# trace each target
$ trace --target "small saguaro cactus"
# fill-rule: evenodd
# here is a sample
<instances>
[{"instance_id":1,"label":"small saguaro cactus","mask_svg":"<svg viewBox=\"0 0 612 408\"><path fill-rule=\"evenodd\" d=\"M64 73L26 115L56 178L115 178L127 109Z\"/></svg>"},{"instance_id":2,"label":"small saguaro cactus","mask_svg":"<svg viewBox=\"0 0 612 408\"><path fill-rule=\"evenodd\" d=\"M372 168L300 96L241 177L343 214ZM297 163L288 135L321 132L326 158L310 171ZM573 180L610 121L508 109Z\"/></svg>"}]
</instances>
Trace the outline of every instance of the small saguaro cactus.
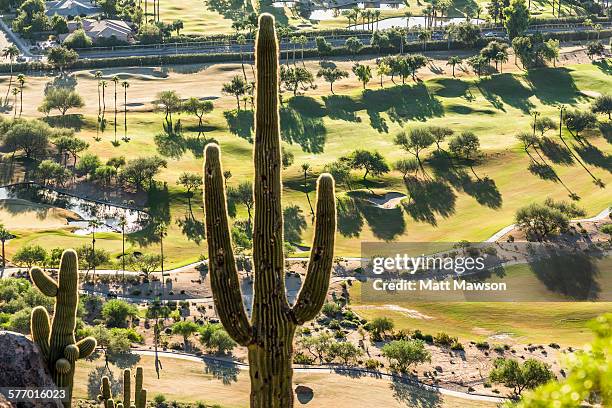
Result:
<instances>
[{"instance_id":1,"label":"small saguaro cactus","mask_svg":"<svg viewBox=\"0 0 612 408\"><path fill-rule=\"evenodd\" d=\"M269 14L261 14L256 44L256 64L257 70L254 157L255 174L254 189L255 214L253 236L254 296L251 320L247 316L242 300L239 280L231 242L219 145L209 143L205 151L204 178L204 196L211 282L216 309L224 326L233 339L248 349L251 385L250 404L251 408L293 408L292 369L293 339L296 327L317 316L325 300L331 275L336 225L336 208L333 177L324 173L318 178L316 222L308 272L294 306L290 306L286 296L283 245L283 219L281 201L282 190L278 83L279 79L279 49L274 26L274 18Z\"/></svg>"},{"instance_id":2,"label":"small saguaro cactus","mask_svg":"<svg viewBox=\"0 0 612 408\"><path fill-rule=\"evenodd\" d=\"M35 267L31 269L30 276L36 287L47 296L56 298L53 318L51 324L46 308L39 306L33 309L31 316L31 327L32 337L42 353L56 385L67 389L67 397L64 403L65 408L70 408L76 359L90 356L96 346L96 340L92 337L88 337L76 342L75 337L76 317L78 302L78 266L77 255L74 250L66 250L62 255L58 280L57 282L39 268Z\"/></svg>"},{"instance_id":3,"label":"small saguaro cactus","mask_svg":"<svg viewBox=\"0 0 612 408\"><path fill-rule=\"evenodd\" d=\"M125 369L123 375L123 398L122 402L116 402L113 400L109 378L106 376L102 377L102 383L100 389L101 393L97 396L99 401L103 402L104 408L145 408L147 400L147 390L142 388L143 380L143 371L142 367L137 367L136 372L136 379L134 404L131 404L131 369Z\"/></svg>"}]
</instances>

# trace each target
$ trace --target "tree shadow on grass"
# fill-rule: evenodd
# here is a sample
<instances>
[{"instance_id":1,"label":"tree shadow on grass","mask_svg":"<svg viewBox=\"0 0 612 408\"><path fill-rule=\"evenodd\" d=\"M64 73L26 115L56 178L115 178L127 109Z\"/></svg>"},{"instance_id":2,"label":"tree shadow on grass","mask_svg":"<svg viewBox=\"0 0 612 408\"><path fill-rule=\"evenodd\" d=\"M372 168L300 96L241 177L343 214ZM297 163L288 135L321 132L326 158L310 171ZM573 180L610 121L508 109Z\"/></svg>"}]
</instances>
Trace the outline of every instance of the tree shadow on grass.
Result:
<instances>
[{"instance_id":1,"label":"tree shadow on grass","mask_svg":"<svg viewBox=\"0 0 612 408\"><path fill-rule=\"evenodd\" d=\"M299 244L302 240L302 234L308 225L301 209L298 205L291 205L293 206L288 206L283 209L284 235L286 241L292 244Z\"/></svg>"},{"instance_id":2,"label":"tree shadow on grass","mask_svg":"<svg viewBox=\"0 0 612 408\"><path fill-rule=\"evenodd\" d=\"M603 60L595 61L594 60L593 65L597 66L602 72L608 75L612 75L612 65L609 61L609 59L605 59Z\"/></svg>"},{"instance_id":3,"label":"tree shadow on grass","mask_svg":"<svg viewBox=\"0 0 612 408\"><path fill-rule=\"evenodd\" d=\"M364 220L355 202L355 199L349 196L345 196L337 199L337 216L338 232L345 237L354 238L360 235L364 225Z\"/></svg>"},{"instance_id":4,"label":"tree shadow on grass","mask_svg":"<svg viewBox=\"0 0 612 408\"><path fill-rule=\"evenodd\" d=\"M170 203L171 197L168 189L166 185L161 188L154 184L148 193L147 208L149 215L149 223L141 230L126 236L126 240L132 244L136 244L141 247L145 247L153 243L159 243L159 235L156 231L157 227L161 225L167 225L171 222Z\"/></svg>"},{"instance_id":5,"label":"tree shadow on grass","mask_svg":"<svg viewBox=\"0 0 612 408\"><path fill-rule=\"evenodd\" d=\"M557 164L568 165L572 165L574 162L571 152L569 152L567 148L556 141L548 137L542 137L540 144L540 149L544 155L554 163Z\"/></svg>"},{"instance_id":6,"label":"tree shadow on grass","mask_svg":"<svg viewBox=\"0 0 612 408\"><path fill-rule=\"evenodd\" d=\"M435 94L442 97L449 98L458 98L462 97L467 99L471 99L468 92L471 85L467 82L459 79L447 78L436 79L435 82L442 86L440 89L436 90Z\"/></svg>"},{"instance_id":7,"label":"tree shadow on grass","mask_svg":"<svg viewBox=\"0 0 612 408\"><path fill-rule=\"evenodd\" d=\"M394 398L407 406L415 408L440 408L442 405L442 400L438 392L431 390L427 390L416 385L408 384L396 378L394 378L389 386Z\"/></svg>"},{"instance_id":8,"label":"tree shadow on grass","mask_svg":"<svg viewBox=\"0 0 612 408\"><path fill-rule=\"evenodd\" d=\"M539 280L552 292L566 296L573 300L593 301L598 299L601 292L601 287L598 281L600 274L599 268L595 260L595 254L586 254L582 250L573 248L569 249L551 246L545 248L538 246L537 251L530 254L533 260L528 264ZM543 249L544 254L540 253Z\"/></svg>"},{"instance_id":9,"label":"tree shadow on grass","mask_svg":"<svg viewBox=\"0 0 612 408\"><path fill-rule=\"evenodd\" d=\"M501 74L494 77L481 79L478 83L478 88L483 95L496 109L505 111L504 105L508 105L520 110L525 113L529 112L534 106L528 99L533 95L533 91L520 82L513 74Z\"/></svg>"},{"instance_id":10,"label":"tree shadow on grass","mask_svg":"<svg viewBox=\"0 0 612 408\"><path fill-rule=\"evenodd\" d=\"M503 199L500 192L493 180L487 177L479 179L475 179L464 169L458 167L457 165L453 166L451 161L448 156L443 153L434 152L428 162L433 170L438 180L444 180L451 184L457 190L462 191L476 199L479 204L495 209L501 208Z\"/></svg>"},{"instance_id":11,"label":"tree shadow on grass","mask_svg":"<svg viewBox=\"0 0 612 408\"><path fill-rule=\"evenodd\" d=\"M555 171L550 165L532 161L528 167L528 170L533 174L543 180L558 182L558 176Z\"/></svg>"},{"instance_id":12,"label":"tree shadow on grass","mask_svg":"<svg viewBox=\"0 0 612 408\"><path fill-rule=\"evenodd\" d=\"M595 146L590 144L586 144L584 145L576 146L575 150L582 160L587 163L601 168L609 172L612 172L612 156L603 152Z\"/></svg>"},{"instance_id":13,"label":"tree shadow on grass","mask_svg":"<svg viewBox=\"0 0 612 408\"><path fill-rule=\"evenodd\" d=\"M225 363L220 361L212 360L204 358L203 360L205 365L205 373L210 374L216 379L221 380L224 385L229 385L233 383L238 381L238 375L240 371L238 367L234 364L230 362Z\"/></svg>"},{"instance_id":14,"label":"tree shadow on grass","mask_svg":"<svg viewBox=\"0 0 612 408\"><path fill-rule=\"evenodd\" d=\"M342 120L346 121L359 123L362 120L357 116L355 112L360 110L360 104L355 101L352 97L345 95L331 95L322 97L325 107L327 115L330 119Z\"/></svg>"},{"instance_id":15,"label":"tree shadow on grass","mask_svg":"<svg viewBox=\"0 0 612 408\"><path fill-rule=\"evenodd\" d=\"M293 144L298 144L304 152L315 153L323 153L327 135L327 131L322 119L325 113L320 104L310 97L299 96L291 98L285 106L280 108L281 138L288 143Z\"/></svg>"},{"instance_id":16,"label":"tree shadow on grass","mask_svg":"<svg viewBox=\"0 0 612 408\"><path fill-rule=\"evenodd\" d=\"M437 226L437 216L447 218L454 214L456 202L456 194L447 183L440 180L420 180L416 178L406 178L405 184L411 198L409 202L402 202L403 209L416 221L429 223L430 225Z\"/></svg>"},{"instance_id":17,"label":"tree shadow on grass","mask_svg":"<svg viewBox=\"0 0 612 408\"><path fill-rule=\"evenodd\" d=\"M537 68L528 70L526 78L531 84L534 95L543 103L548 105L559 104L575 104L580 96L579 90L576 85L574 80L570 73L570 70L566 68Z\"/></svg>"},{"instance_id":18,"label":"tree shadow on grass","mask_svg":"<svg viewBox=\"0 0 612 408\"><path fill-rule=\"evenodd\" d=\"M249 143L253 143L254 119L253 110L231 110L223 113L227 123L229 131L233 134L248 141Z\"/></svg>"},{"instance_id":19,"label":"tree shadow on grass","mask_svg":"<svg viewBox=\"0 0 612 408\"><path fill-rule=\"evenodd\" d=\"M428 118L444 116L444 111L442 105L432 92L431 94L427 88L422 82L412 86L406 85L399 85L387 88L372 90L368 89L363 92L361 100L364 107L367 111L370 118L377 118L377 114L386 113L391 121L401 125L410 120L418 120L422 121ZM375 128L381 128L376 122L371 125Z\"/></svg>"},{"instance_id":20,"label":"tree shadow on grass","mask_svg":"<svg viewBox=\"0 0 612 408\"><path fill-rule=\"evenodd\" d=\"M212 11L216 12L223 16L224 18L236 21L240 20L243 14L243 9L245 2L242 0L206 0L205 3L207 8Z\"/></svg>"},{"instance_id":21,"label":"tree shadow on grass","mask_svg":"<svg viewBox=\"0 0 612 408\"><path fill-rule=\"evenodd\" d=\"M111 387L111 391L113 395L117 395L121 393L122 389L122 386L112 370L109 372L103 364L102 366L98 366L93 369L88 373L88 377L87 388L88 397L93 400L97 400L97 396L101 393L100 392L102 381L102 377L106 376L109 378L109 382Z\"/></svg>"},{"instance_id":22,"label":"tree shadow on grass","mask_svg":"<svg viewBox=\"0 0 612 408\"><path fill-rule=\"evenodd\" d=\"M58 127L71 129L77 132L81 131L86 122L84 116L81 114L67 114L63 116L59 115L55 116L46 116L42 120L52 127Z\"/></svg>"},{"instance_id":23,"label":"tree shadow on grass","mask_svg":"<svg viewBox=\"0 0 612 408\"><path fill-rule=\"evenodd\" d=\"M199 245L205 238L205 225L203 221L199 221L189 214L187 214L181 219L177 219L176 223L181 229L182 234L186 236L188 240L192 241Z\"/></svg>"}]
</instances>

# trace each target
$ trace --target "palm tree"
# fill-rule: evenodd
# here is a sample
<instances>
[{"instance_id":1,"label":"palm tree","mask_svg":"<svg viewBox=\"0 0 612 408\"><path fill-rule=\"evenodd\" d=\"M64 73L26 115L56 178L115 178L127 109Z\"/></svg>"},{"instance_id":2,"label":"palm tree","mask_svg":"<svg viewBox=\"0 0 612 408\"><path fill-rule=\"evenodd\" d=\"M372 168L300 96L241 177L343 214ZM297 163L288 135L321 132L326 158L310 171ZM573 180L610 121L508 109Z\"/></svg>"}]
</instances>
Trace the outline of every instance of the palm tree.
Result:
<instances>
[{"instance_id":1,"label":"palm tree","mask_svg":"<svg viewBox=\"0 0 612 408\"><path fill-rule=\"evenodd\" d=\"M127 90L130 86L129 82L125 81L123 81L121 85L123 87L124 91L124 140L127 141Z\"/></svg>"},{"instance_id":2,"label":"palm tree","mask_svg":"<svg viewBox=\"0 0 612 408\"><path fill-rule=\"evenodd\" d=\"M480 20L480 16L483 11L483 10L482 6L478 5L477 6L476 8L477 20Z\"/></svg>"},{"instance_id":3,"label":"palm tree","mask_svg":"<svg viewBox=\"0 0 612 408\"><path fill-rule=\"evenodd\" d=\"M375 19L376 23L376 30L378 30L378 24L380 19L381 11L377 9L378 10L375 10L373 14L374 14Z\"/></svg>"},{"instance_id":4,"label":"palm tree","mask_svg":"<svg viewBox=\"0 0 612 408\"><path fill-rule=\"evenodd\" d=\"M13 88L12 91L13 96L14 94L14 119L16 118L17 112L17 96L20 92L21 91L17 88Z\"/></svg>"},{"instance_id":5,"label":"palm tree","mask_svg":"<svg viewBox=\"0 0 612 408\"><path fill-rule=\"evenodd\" d=\"M8 99L10 91L12 86L13 74L13 65L14 61L20 54L19 49L13 44L3 49L2 54L5 59L9 58L10 74L9 83L4 103L5 106L8 105Z\"/></svg>"},{"instance_id":6,"label":"palm tree","mask_svg":"<svg viewBox=\"0 0 612 408\"><path fill-rule=\"evenodd\" d=\"M506 52L502 52L500 51L496 56L496 63L499 62L499 69L500 73L503 73L503 64L508 62L508 55Z\"/></svg>"},{"instance_id":7,"label":"palm tree","mask_svg":"<svg viewBox=\"0 0 612 408\"><path fill-rule=\"evenodd\" d=\"M2 266L3 270L6 266L5 247L5 242L13 238L13 236L4 226L0 224L0 241L2 245Z\"/></svg>"},{"instance_id":8,"label":"palm tree","mask_svg":"<svg viewBox=\"0 0 612 408\"><path fill-rule=\"evenodd\" d=\"M25 77L22 73L17 76L17 80L19 84L20 98L20 108L19 117L21 117L23 109L23 91L25 83Z\"/></svg>"},{"instance_id":9,"label":"palm tree","mask_svg":"<svg viewBox=\"0 0 612 408\"><path fill-rule=\"evenodd\" d=\"M166 225L160 223L156 226L155 231L158 236L159 236L160 244L161 267L162 290L162 300L163 298L165 285L164 268L164 255L163 240L167 233L167 229Z\"/></svg>"},{"instance_id":10,"label":"palm tree","mask_svg":"<svg viewBox=\"0 0 612 408\"><path fill-rule=\"evenodd\" d=\"M88 227L91 228L92 234L92 244L91 261L91 265L89 266L93 266L93 282L95 286L96 274L96 259L95 244L96 240L95 238L96 228L100 227L101 226L101 222L97 219L93 219L88 221Z\"/></svg>"},{"instance_id":11,"label":"palm tree","mask_svg":"<svg viewBox=\"0 0 612 408\"><path fill-rule=\"evenodd\" d=\"M462 60L459 56L451 56L448 60L448 61L446 65L448 65L452 66L452 74L454 78L455 76L455 66L461 64Z\"/></svg>"},{"instance_id":12,"label":"palm tree","mask_svg":"<svg viewBox=\"0 0 612 408\"><path fill-rule=\"evenodd\" d=\"M236 42L239 46L239 50L242 70L245 82L248 81L244 65L243 45L247 44L246 43L246 38L244 35L240 35L236 38Z\"/></svg>"},{"instance_id":13,"label":"palm tree","mask_svg":"<svg viewBox=\"0 0 612 408\"><path fill-rule=\"evenodd\" d=\"M105 88L106 88L108 84L107 81L103 80L101 81L102 95L102 119L104 118L106 109L105 98Z\"/></svg>"},{"instance_id":14,"label":"palm tree","mask_svg":"<svg viewBox=\"0 0 612 408\"><path fill-rule=\"evenodd\" d=\"M117 90L117 86L119 82L119 78L117 76L113 76L112 81L114 84L114 128L115 140L114 142L116 145L117 141Z\"/></svg>"},{"instance_id":15,"label":"palm tree","mask_svg":"<svg viewBox=\"0 0 612 408\"><path fill-rule=\"evenodd\" d=\"M412 18L412 13L409 11L408 11L404 13L404 15L406 19L406 29L409 30L409 23L411 16Z\"/></svg>"},{"instance_id":16,"label":"palm tree","mask_svg":"<svg viewBox=\"0 0 612 408\"><path fill-rule=\"evenodd\" d=\"M98 101L98 116L100 116L101 112L101 92L100 87L101 89L101 84L102 72L100 71L96 71L96 74L95 72L94 76L97 81Z\"/></svg>"},{"instance_id":17,"label":"palm tree","mask_svg":"<svg viewBox=\"0 0 612 408\"><path fill-rule=\"evenodd\" d=\"M423 44L423 51L427 50L426 49L426 45L428 40L431 39L432 35L430 30L421 30L418 34L418 38Z\"/></svg>"},{"instance_id":18,"label":"palm tree","mask_svg":"<svg viewBox=\"0 0 612 408\"><path fill-rule=\"evenodd\" d=\"M304 51L305 47L308 42L308 38L304 35L302 35L298 37L299 43L301 47L301 57L302 65L305 66L304 59Z\"/></svg>"}]
</instances>

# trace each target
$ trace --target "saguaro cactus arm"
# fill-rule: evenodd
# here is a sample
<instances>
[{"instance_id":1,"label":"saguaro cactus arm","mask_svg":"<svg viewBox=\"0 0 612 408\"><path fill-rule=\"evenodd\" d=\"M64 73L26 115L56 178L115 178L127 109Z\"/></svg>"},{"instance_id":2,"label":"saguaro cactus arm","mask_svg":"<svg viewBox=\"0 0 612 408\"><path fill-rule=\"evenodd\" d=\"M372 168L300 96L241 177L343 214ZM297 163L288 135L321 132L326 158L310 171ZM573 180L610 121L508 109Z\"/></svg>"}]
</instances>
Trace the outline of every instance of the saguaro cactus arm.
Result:
<instances>
[{"instance_id":1,"label":"saguaro cactus arm","mask_svg":"<svg viewBox=\"0 0 612 408\"><path fill-rule=\"evenodd\" d=\"M76 347L77 347L79 351L79 355L78 355L80 359L88 357L95 349L97 344L95 338L91 337L88 337L83 339L76 343Z\"/></svg>"},{"instance_id":2,"label":"saguaro cactus arm","mask_svg":"<svg viewBox=\"0 0 612 408\"><path fill-rule=\"evenodd\" d=\"M333 252L335 240L336 224L336 209L335 204L334 181L331 175L323 174L319 177L317 189L317 202L315 231L308 270L306 278L293 309L293 313L297 324L302 324L316 317L325 300L329 284L333 259Z\"/></svg>"},{"instance_id":3,"label":"saguaro cactus arm","mask_svg":"<svg viewBox=\"0 0 612 408\"><path fill-rule=\"evenodd\" d=\"M221 321L230 336L241 345L246 346L252 341L252 329L243 305L238 275L233 253L229 229L222 169L220 159L220 148L215 144L207 144L205 152L204 179L204 198L206 213L206 230L209 249L209 264L211 276L211 286L215 294L214 301Z\"/></svg>"},{"instance_id":4,"label":"saguaro cactus arm","mask_svg":"<svg viewBox=\"0 0 612 408\"><path fill-rule=\"evenodd\" d=\"M30 275L34 284L41 292L47 296L51 297L55 297L58 292L58 286L57 282L50 277L44 272L40 268L35 267L30 270Z\"/></svg>"},{"instance_id":5,"label":"saguaro cactus arm","mask_svg":"<svg viewBox=\"0 0 612 408\"><path fill-rule=\"evenodd\" d=\"M49 338L50 334L50 324L48 312L43 306L37 306L32 310L31 319L31 331L33 340L38 346L45 359L49 358L50 342Z\"/></svg>"}]
</instances>

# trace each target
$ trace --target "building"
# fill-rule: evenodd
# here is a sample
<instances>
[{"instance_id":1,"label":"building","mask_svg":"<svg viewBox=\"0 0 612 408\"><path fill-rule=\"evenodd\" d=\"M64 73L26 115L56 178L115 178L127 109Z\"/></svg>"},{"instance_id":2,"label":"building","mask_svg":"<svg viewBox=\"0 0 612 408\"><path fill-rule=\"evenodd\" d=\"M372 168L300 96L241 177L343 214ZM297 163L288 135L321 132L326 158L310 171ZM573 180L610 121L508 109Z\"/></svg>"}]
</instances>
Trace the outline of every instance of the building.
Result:
<instances>
[{"instance_id":1,"label":"building","mask_svg":"<svg viewBox=\"0 0 612 408\"><path fill-rule=\"evenodd\" d=\"M69 32L71 33L78 29L81 24L83 30L93 41L95 43L100 40L114 38L119 41L127 43L133 41L133 31L129 24L121 20L106 20L84 19L79 22L72 21L68 23ZM63 34L60 38L61 42L68 36Z\"/></svg>"},{"instance_id":2,"label":"building","mask_svg":"<svg viewBox=\"0 0 612 408\"><path fill-rule=\"evenodd\" d=\"M46 1L46 7L47 9L46 14L51 17L56 14L64 17L91 16L99 14L101 12L100 8L94 5L88 0L58 0L54 1Z\"/></svg>"}]
</instances>

